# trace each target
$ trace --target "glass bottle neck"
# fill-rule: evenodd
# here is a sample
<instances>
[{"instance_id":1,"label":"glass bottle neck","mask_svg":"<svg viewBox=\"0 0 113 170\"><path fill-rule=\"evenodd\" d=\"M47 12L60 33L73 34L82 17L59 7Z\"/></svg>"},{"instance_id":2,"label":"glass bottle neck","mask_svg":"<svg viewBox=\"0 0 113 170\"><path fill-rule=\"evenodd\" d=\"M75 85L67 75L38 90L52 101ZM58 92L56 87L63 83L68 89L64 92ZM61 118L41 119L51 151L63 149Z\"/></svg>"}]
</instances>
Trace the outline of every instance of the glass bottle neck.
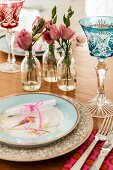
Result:
<instances>
[{"instance_id":1,"label":"glass bottle neck","mask_svg":"<svg viewBox=\"0 0 113 170\"><path fill-rule=\"evenodd\" d=\"M55 45L53 42L53 44L49 44L48 49L49 53L56 53L57 48L56 50Z\"/></svg>"},{"instance_id":2,"label":"glass bottle neck","mask_svg":"<svg viewBox=\"0 0 113 170\"><path fill-rule=\"evenodd\" d=\"M66 59L68 55L69 58L72 58L72 49L70 49L62 52L62 56L66 57Z\"/></svg>"},{"instance_id":3,"label":"glass bottle neck","mask_svg":"<svg viewBox=\"0 0 113 170\"><path fill-rule=\"evenodd\" d=\"M28 57L34 57L35 55L35 51L25 51L25 56Z\"/></svg>"}]
</instances>

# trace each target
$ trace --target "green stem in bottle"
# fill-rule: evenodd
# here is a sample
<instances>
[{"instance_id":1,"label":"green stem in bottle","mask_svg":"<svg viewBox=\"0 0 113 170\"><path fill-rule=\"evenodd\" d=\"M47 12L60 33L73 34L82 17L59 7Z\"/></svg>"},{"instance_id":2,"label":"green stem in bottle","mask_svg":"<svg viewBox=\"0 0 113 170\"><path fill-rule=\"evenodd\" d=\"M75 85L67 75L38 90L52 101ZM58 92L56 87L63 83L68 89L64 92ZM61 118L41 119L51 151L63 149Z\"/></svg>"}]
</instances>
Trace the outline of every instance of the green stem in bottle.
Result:
<instances>
[{"instance_id":1,"label":"green stem in bottle","mask_svg":"<svg viewBox=\"0 0 113 170\"><path fill-rule=\"evenodd\" d=\"M32 79L32 76L33 64L35 64L35 63L34 59L32 55L33 55L32 52L32 47L31 50L28 51L27 63L28 65L28 72L27 79L28 81Z\"/></svg>"},{"instance_id":2,"label":"green stem in bottle","mask_svg":"<svg viewBox=\"0 0 113 170\"><path fill-rule=\"evenodd\" d=\"M70 48L67 46L70 44L65 44L67 45L66 48L65 52L64 61L66 65L66 84L67 88L69 84L69 80L70 66L71 62L70 55Z\"/></svg>"},{"instance_id":3,"label":"green stem in bottle","mask_svg":"<svg viewBox=\"0 0 113 170\"><path fill-rule=\"evenodd\" d=\"M54 43L50 44L49 43L49 48L50 56L53 62L53 66L55 78L56 81L56 70L57 64L55 56L55 47Z\"/></svg>"}]
</instances>

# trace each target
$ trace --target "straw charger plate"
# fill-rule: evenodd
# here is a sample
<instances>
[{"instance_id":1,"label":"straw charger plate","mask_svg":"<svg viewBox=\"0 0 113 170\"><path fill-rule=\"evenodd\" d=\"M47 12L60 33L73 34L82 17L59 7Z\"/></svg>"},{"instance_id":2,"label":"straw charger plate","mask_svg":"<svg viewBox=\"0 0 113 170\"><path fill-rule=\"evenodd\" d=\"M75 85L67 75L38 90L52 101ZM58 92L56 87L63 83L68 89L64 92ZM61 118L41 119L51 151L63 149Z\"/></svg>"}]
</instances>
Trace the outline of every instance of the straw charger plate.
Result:
<instances>
[{"instance_id":1,"label":"straw charger plate","mask_svg":"<svg viewBox=\"0 0 113 170\"><path fill-rule=\"evenodd\" d=\"M48 145L35 148L27 149L16 148L9 146L5 144L0 144L0 159L15 161L25 162L32 161L37 161L44 160L60 156L61 155L65 154L75 149L79 146L87 139L91 132L93 127L93 120L90 114L83 105L82 105L76 101L75 101L71 98L67 97L68 100L78 107L80 114L80 119L78 124L74 130L66 136L63 138L62 138L55 142Z\"/></svg>"}]
</instances>

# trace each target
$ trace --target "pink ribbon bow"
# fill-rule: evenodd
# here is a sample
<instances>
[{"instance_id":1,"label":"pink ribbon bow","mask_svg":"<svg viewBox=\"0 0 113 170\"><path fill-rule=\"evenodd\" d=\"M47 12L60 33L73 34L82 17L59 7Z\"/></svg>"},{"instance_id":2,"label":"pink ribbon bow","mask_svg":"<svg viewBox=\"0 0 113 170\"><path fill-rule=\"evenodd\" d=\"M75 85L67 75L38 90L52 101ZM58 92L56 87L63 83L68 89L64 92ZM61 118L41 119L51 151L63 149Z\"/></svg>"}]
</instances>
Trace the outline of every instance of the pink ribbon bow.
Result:
<instances>
[{"instance_id":1,"label":"pink ribbon bow","mask_svg":"<svg viewBox=\"0 0 113 170\"><path fill-rule=\"evenodd\" d=\"M41 128L42 124L42 118L41 113L38 107L43 104L43 100L41 99L35 104L25 104L24 107L24 111L27 111L29 108L30 112L33 112L35 109L37 112L39 117L39 121L38 130Z\"/></svg>"}]
</instances>

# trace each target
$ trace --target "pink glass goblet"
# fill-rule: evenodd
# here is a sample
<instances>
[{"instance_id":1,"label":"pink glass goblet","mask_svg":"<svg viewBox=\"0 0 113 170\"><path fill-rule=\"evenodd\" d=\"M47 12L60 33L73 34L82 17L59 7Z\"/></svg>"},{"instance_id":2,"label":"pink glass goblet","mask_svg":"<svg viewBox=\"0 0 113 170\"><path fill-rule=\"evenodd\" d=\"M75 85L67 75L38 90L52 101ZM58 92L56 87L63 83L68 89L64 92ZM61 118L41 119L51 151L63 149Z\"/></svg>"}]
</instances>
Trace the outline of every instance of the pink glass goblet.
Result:
<instances>
[{"instance_id":1,"label":"pink glass goblet","mask_svg":"<svg viewBox=\"0 0 113 170\"><path fill-rule=\"evenodd\" d=\"M20 65L16 63L15 64L16 60L14 53L14 42L15 36L13 30L12 32L12 28L16 27L18 26L19 16L20 11L23 5L24 0L1 0L0 3L0 19L1 27L6 28L7 30L6 34L6 38L8 45L8 52L9 50L7 62L3 63L0 64L0 71L2 72L6 72L10 73L19 72L20 70Z\"/></svg>"}]
</instances>

